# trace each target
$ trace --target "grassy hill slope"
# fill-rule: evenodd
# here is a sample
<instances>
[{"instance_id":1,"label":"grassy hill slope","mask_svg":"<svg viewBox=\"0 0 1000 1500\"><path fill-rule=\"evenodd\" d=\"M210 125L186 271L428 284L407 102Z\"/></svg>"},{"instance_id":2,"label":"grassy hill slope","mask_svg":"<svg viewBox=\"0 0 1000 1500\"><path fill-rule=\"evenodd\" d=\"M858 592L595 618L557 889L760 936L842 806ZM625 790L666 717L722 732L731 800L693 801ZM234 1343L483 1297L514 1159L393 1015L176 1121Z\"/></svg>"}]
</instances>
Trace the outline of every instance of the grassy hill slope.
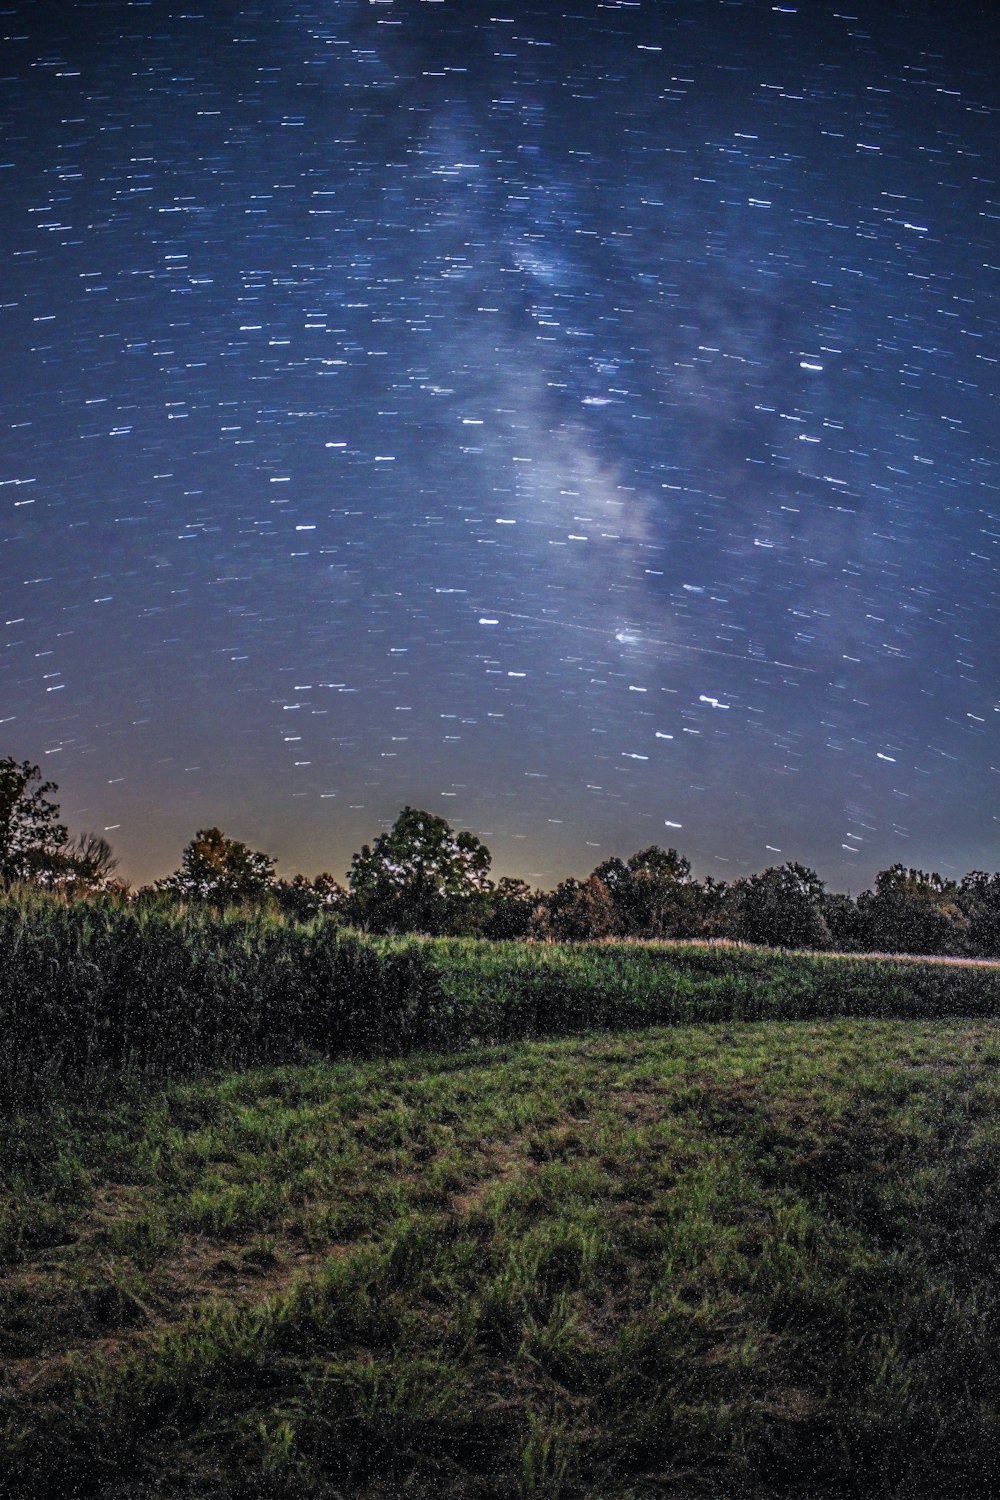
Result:
<instances>
[{"instance_id":1,"label":"grassy hill slope","mask_svg":"<svg viewBox=\"0 0 1000 1500\"><path fill-rule=\"evenodd\" d=\"M3 1217L0 1221L0 1493L9 1497L57 1493L114 1497L438 1497L785 1497L831 1493L897 1497L994 1494L1000 1406L996 1248L1000 1216L1000 1036L991 1021L836 1020L692 1025L389 1061L286 1066L110 1094L0 1121Z\"/></svg>"}]
</instances>

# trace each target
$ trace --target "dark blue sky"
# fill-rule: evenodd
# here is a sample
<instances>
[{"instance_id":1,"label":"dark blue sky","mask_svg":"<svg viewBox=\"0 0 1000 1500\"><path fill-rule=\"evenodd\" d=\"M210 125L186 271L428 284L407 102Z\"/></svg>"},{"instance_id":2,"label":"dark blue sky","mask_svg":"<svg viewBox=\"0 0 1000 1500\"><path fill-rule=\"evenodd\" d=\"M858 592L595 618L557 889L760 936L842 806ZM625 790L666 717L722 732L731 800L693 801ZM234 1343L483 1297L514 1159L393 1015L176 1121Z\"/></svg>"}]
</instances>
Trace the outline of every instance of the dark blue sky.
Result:
<instances>
[{"instance_id":1,"label":"dark blue sky","mask_svg":"<svg viewBox=\"0 0 1000 1500\"><path fill-rule=\"evenodd\" d=\"M996 621L1000 527L1000 86L992 6L923 4L777 5L706 0L481 4L476 0L260 0L256 3L67 2L2 5L0 525L0 752L40 761L73 827L106 831L133 880L168 873L196 828L212 823L279 857L281 871L346 870L352 853L411 802L481 834L503 871L547 883L652 842L676 845L718 879L797 857L836 887L858 889L894 860L954 873L1000 866L1000 640Z\"/></svg>"}]
</instances>

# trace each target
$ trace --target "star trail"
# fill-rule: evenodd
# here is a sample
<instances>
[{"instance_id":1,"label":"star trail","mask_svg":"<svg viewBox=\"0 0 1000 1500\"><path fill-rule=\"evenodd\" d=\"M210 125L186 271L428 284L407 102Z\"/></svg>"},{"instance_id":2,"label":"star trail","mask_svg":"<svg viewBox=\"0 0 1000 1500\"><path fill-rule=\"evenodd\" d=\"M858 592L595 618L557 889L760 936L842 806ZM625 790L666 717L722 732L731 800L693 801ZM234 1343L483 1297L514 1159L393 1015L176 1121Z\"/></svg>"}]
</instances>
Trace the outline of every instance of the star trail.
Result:
<instances>
[{"instance_id":1,"label":"star trail","mask_svg":"<svg viewBox=\"0 0 1000 1500\"><path fill-rule=\"evenodd\" d=\"M847 10L726 0L576 0L545 5L457 0L276 0L179 6L164 0L3 5L0 113L3 273L0 283L0 747L57 780L66 821L107 835L133 881L167 873L195 829L211 823L279 857L281 872L345 871L352 853L411 803L481 835L502 872L548 884L650 843L674 844L718 879L798 858L837 888L858 890L894 860L951 874L1000 865L1000 648L996 615L1000 530L1000 96L996 26L988 6L854 3Z\"/></svg>"}]
</instances>

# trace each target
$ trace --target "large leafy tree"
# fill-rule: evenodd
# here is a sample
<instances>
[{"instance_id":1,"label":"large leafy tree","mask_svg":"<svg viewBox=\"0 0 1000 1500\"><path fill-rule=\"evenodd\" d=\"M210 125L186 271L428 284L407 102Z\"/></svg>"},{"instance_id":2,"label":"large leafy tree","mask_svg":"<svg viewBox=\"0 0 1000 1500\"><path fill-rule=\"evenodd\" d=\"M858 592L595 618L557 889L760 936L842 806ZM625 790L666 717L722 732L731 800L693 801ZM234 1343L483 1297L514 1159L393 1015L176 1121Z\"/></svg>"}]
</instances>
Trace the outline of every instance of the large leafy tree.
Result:
<instances>
[{"instance_id":1,"label":"large leafy tree","mask_svg":"<svg viewBox=\"0 0 1000 1500\"><path fill-rule=\"evenodd\" d=\"M655 844L634 853L625 863L616 856L605 861L592 872L606 887L618 912L618 928L624 934L652 938L688 935L697 927L696 890L692 881L690 861L672 848L665 850Z\"/></svg>"},{"instance_id":2,"label":"large leafy tree","mask_svg":"<svg viewBox=\"0 0 1000 1500\"><path fill-rule=\"evenodd\" d=\"M180 868L167 878L156 883L157 889L215 905L222 905L259 899L269 893L274 877L274 861L268 854L252 850L246 843L227 837L217 826L199 831L183 851Z\"/></svg>"},{"instance_id":3,"label":"large leafy tree","mask_svg":"<svg viewBox=\"0 0 1000 1500\"><path fill-rule=\"evenodd\" d=\"M43 879L60 863L59 851L68 841L68 830L60 820L60 809L49 795L57 790L55 783L42 781L40 768L28 761L19 763L10 757L0 758L0 881L7 885L13 882Z\"/></svg>"},{"instance_id":4,"label":"large leafy tree","mask_svg":"<svg viewBox=\"0 0 1000 1500\"><path fill-rule=\"evenodd\" d=\"M471 831L454 832L445 819L407 805L390 829L354 855L349 873L350 897L348 908L351 919L373 931L469 932L478 930L489 915L491 853Z\"/></svg>"},{"instance_id":5,"label":"large leafy tree","mask_svg":"<svg viewBox=\"0 0 1000 1500\"><path fill-rule=\"evenodd\" d=\"M1000 873L990 874L977 870L964 875L954 898L967 923L967 942L971 951L983 956L1000 956Z\"/></svg>"},{"instance_id":6,"label":"large leafy tree","mask_svg":"<svg viewBox=\"0 0 1000 1500\"><path fill-rule=\"evenodd\" d=\"M856 902L849 894L826 891L823 898L822 911L829 931L832 947L841 951L859 951L866 946L864 939L865 922Z\"/></svg>"},{"instance_id":7,"label":"large leafy tree","mask_svg":"<svg viewBox=\"0 0 1000 1500\"><path fill-rule=\"evenodd\" d=\"M766 945L823 949L830 947L830 932L823 914L824 885L814 870L795 862L789 862L737 880L729 890L728 897L735 935L742 940Z\"/></svg>"},{"instance_id":8,"label":"large leafy tree","mask_svg":"<svg viewBox=\"0 0 1000 1500\"><path fill-rule=\"evenodd\" d=\"M620 913L610 886L595 871L584 882L572 877L563 881L546 898L533 917L531 930L534 936L564 941L584 941L601 939L621 935Z\"/></svg>"},{"instance_id":9,"label":"large leafy tree","mask_svg":"<svg viewBox=\"0 0 1000 1500\"><path fill-rule=\"evenodd\" d=\"M932 954L960 951L968 923L960 904L960 888L952 881L941 877L937 872L930 873L896 864L877 874L874 893L863 891L858 899L866 946L883 951Z\"/></svg>"},{"instance_id":10,"label":"large leafy tree","mask_svg":"<svg viewBox=\"0 0 1000 1500\"><path fill-rule=\"evenodd\" d=\"M492 896L490 914L482 935L494 939L514 939L526 937L530 930L533 914L540 901L539 893L533 892L529 885L521 878L504 876L500 879Z\"/></svg>"}]
</instances>

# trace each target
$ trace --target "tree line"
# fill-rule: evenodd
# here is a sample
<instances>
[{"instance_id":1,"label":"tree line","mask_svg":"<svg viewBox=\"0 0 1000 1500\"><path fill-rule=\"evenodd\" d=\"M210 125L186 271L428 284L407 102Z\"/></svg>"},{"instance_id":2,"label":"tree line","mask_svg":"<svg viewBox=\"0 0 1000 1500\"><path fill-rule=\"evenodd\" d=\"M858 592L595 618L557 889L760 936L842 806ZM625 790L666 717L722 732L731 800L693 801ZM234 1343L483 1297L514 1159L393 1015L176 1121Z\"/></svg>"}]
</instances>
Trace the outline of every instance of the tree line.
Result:
<instances>
[{"instance_id":1,"label":"tree line","mask_svg":"<svg viewBox=\"0 0 1000 1500\"><path fill-rule=\"evenodd\" d=\"M1000 873L971 872L958 881L896 864L878 873L873 888L856 896L828 891L814 870L792 861L729 882L694 878L689 860L675 849L650 845L627 858L604 859L584 880L568 878L546 892L513 877L490 879L491 853L474 833L454 831L442 817L407 805L390 828L354 855L345 887L330 874L278 878L274 859L213 827L199 830L183 851L179 867L168 877L134 891L116 877L117 861L107 841L93 833L71 837L53 797L56 784L43 781L38 766L0 757L0 887L38 886L69 899L91 898L124 903L188 903L220 908L239 904L268 908L299 922L321 917L368 932L570 941L621 939L727 939L776 947L1000 957Z\"/></svg>"}]
</instances>

